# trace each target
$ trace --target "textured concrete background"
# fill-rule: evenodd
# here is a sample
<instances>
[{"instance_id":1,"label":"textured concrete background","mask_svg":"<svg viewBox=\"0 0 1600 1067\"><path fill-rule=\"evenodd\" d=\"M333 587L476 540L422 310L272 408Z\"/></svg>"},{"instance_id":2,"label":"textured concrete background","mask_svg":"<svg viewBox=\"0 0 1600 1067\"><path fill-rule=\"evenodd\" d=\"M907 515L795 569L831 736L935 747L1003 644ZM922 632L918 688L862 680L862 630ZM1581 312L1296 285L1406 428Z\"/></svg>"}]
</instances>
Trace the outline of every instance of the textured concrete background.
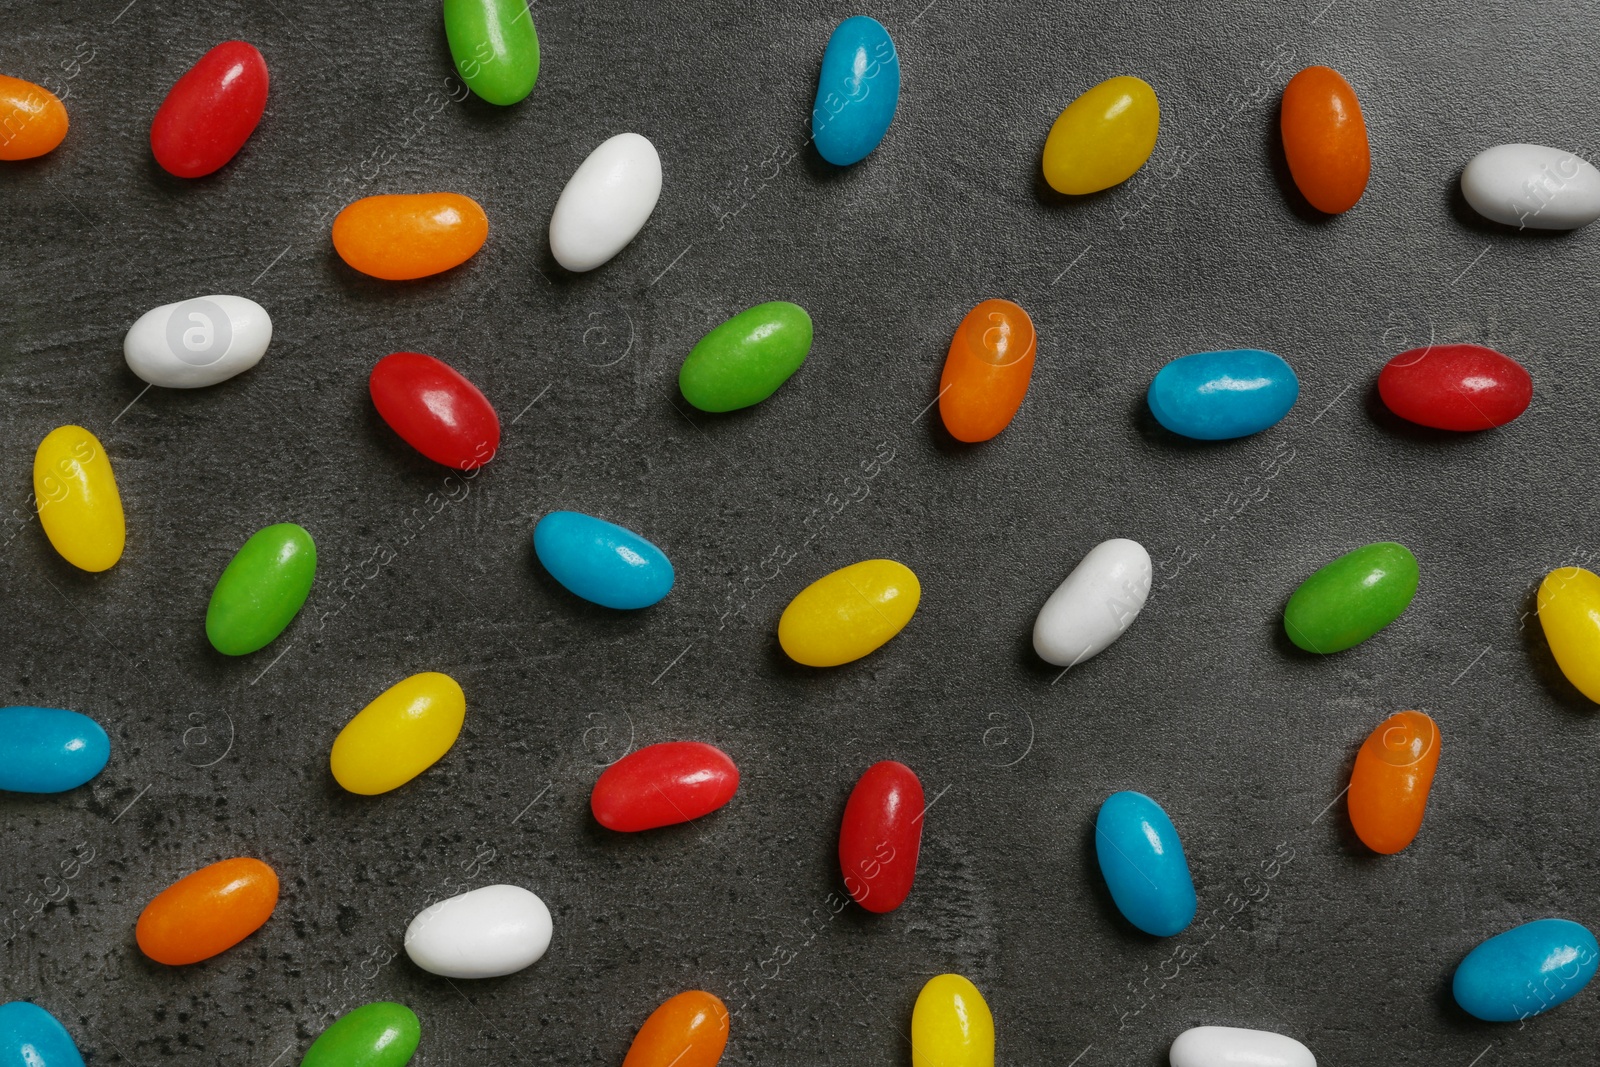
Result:
<instances>
[{"instance_id":1,"label":"textured concrete background","mask_svg":"<svg viewBox=\"0 0 1600 1067\"><path fill-rule=\"evenodd\" d=\"M1595 6L1235 0L1197 4L917 1L873 8L900 46L905 88L890 136L867 162L841 173L805 146L820 53L848 4L555 2L536 6L544 63L534 95L510 110L459 98L435 2L8 2L0 16L0 70L69 91L70 138L45 160L0 168L0 476L3 699L80 709L109 729L113 761L91 785L65 796L0 798L3 994L36 1000L63 1020L95 1064L291 1064L334 1015L372 999L401 999L424 1020L418 1064L618 1063L647 1012L684 987L712 989L735 1011L728 1063L905 1065L911 1004L929 975L960 971L988 996L1006 1063L1157 1064L1182 1029L1209 1022L1278 1030L1307 1041L1325 1065L1571 1063L1593 1058L1595 991L1524 1027L1478 1024L1453 1007L1448 976L1473 944L1516 923L1553 914L1600 925L1599 721L1555 670L1529 607L1544 572L1595 556L1595 234L1521 235L1473 219L1455 189L1462 164L1489 144L1525 139L1595 153ZM267 115L241 155L216 177L187 183L160 173L147 150L149 120L172 81L212 44L237 36L261 47L274 75ZM1282 424L1253 439L1202 446L1160 432L1141 402L1154 370L1179 354L1243 344L1281 352L1302 376L1302 401ZM452 673L469 694L466 731L445 761L394 795L353 798L331 782L326 755L339 726L386 686L421 669ZM1534 406L1503 431L1453 438L1396 424L1374 400L1375 372L1392 353L1432 340L1490 343L1533 370ZM831 672L796 669L776 650L775 620L788 598L829 569L880 554L905 561L925 583L917 618L878 655ZM360 195L446 189L476 197L492 219L488 246L462 269L415 284L356 276L330 249L331 214ZM1102 798L1126 787L1156 796L1180 827L1208 922L1160 942L1117 917L1093 862L1090 823ZM486 390L507 431L496 462L467 482L414 455L376 418L365 390L369 367L397 348L440 355ZM859 771L890 756L917 768L933 802L914 894L891 916L835 911L837 821ZM1019 300L1039 326L1040 362L1020 417L987 446L957 447L926 411L956 322L989 295ZM259 368L210 390L145 392L121 361L121 336L151 306L212 292L245 294L269 308L277 332ZM1274 129L1281 85L1312 62L1337 66L1360 92L1375 150L1372 186L1346 218L1312 219L1287 183ZM404 926L428 901L499 880L532 887L556 915L549 956L508 979L451 982L417 971L400 951ZM591 147L623 129L650 136L665 163L665 193L645 232L603 270L569 277L548 256L545 227L561 185ZM1297 655L1281 635L1280 608L1301 578L1352 546L1392 537L1417 551L1424 579L1408 614L1381 637L1333 659ZM285 890L273 919L245 944L205 964L168 970L138 954L132 927L149 898L184 872L237 853L269 860ZM1070 204L1041 185L1038 156L1051 120L1080 90L1119 72L1145 76L1164 104L1157 156L1126 186ZM127 554L111 573L89 577L55 557L28 508L32 452L43 434L66 421L91 427L112 455L129 521ZM736 801L702 823L629 838L602 832L586 809L597 770L631 747L677 737L719 744L745 772ZM692 412L674 385L682 356L731 312L774 297L800 301L817 321L811 360L770 402L724 418ZM1063 678L1033 658L1027 637L1038 606L1089 546L1112 535L1140 539L1158 562L1156 593L1123 641ZM289 519L314 532L322 564L309 605L274 647L238 661L212 653L201 626L211 583L251 531ZM1378 859L1354 842L1340 797L1358 744L1382 717L1423 707L1443 727L1443 756L1422 835L1402 856ZM625 616L575 601L539 570L529 544L536 518L558 506L596 513L644 533L670 554L680 579L665 603Z\"/></svg>"}]
</instances>

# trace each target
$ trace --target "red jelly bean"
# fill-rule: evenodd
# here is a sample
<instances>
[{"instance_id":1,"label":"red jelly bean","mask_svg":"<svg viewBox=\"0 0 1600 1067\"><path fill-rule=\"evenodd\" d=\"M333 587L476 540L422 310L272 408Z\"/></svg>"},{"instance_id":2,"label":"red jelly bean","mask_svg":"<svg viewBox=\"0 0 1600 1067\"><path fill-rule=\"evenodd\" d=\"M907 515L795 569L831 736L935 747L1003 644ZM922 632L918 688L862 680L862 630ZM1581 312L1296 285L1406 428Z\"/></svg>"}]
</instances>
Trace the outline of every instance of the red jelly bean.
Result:
<instances>
[{"instance_id":1,"label":"red jelly bean","mask_svg":"<svg viewBox=\"0 0 1600 1067\"><path fill-rule=\"evenodd\" d=\"M244 41L228 41L214 47L175 83L155 115L150 132L151 148L158 163L171 174L185 178L201 177L222 168L240 150L255 129L264 111L270 77L262 53Z\"/></svg>"},{"instance_id":2,"label":"red jelly bean","mask_svg":"<svg viewBox=\"0 0 1600 1067\"><path fill-rule=\"evenodd\" d=\"M859 779L846 804L839 840L839 857L846 887L856 902L871 912L884 913L899 907L911 892L917 866L925 807L924 792L916 774L903 763L883 760L869 768Z\"/></svg>"},{"instance_id":3,"label":"red jelly bean","mask_svg":"<svg viewBox=\"0 0 1600 1067\"><path fill-rule=\"evenodd\" d=\"M497 415L487 398L467 379L435 357L413 352L396 352L380 360L370 374L369 387L374 404L382 418L402 439L431 460L463 471L482 467L494 456L500 441L500 427Z\"/></svg>"},{"instance_id":4,"label":"red jelly bean","mask_svg":"<svg viewBox=\"0 0 1600 1067\"><path fill-rule=\"evenodd\" d=\"M602 825L615 831L634 832L690 821L724 806L733 796L739 784L739 769L725 753L709 744L681 741L655 744L632 753L606 768L595 784L591 797L591 811Z\"/></svg>"},{"instance_id":5,"label":"red jelly bean","mask_svg":"<svg viewBox=\"0 0 1600 1067\"><path fill-rule=\"evenodd\" d=\"M1500 426L1517 418L1531 402L1532 382L1528 371L1512 358L1490 348L1469 344L1432 345L1403 352L1389 361L1378 376L1380 398L1393 413L1412 422L1438 429L1475 432Z\"/></svg>"}]
</instances>

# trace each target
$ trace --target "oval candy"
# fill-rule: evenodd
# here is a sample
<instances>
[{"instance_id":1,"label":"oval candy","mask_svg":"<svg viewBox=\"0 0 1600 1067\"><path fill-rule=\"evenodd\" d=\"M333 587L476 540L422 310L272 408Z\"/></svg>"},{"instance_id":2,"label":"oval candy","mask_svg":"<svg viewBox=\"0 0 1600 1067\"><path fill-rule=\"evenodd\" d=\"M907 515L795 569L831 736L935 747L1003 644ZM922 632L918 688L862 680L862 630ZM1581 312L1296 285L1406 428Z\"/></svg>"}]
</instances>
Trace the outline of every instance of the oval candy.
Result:
<instances>
[{"instance_id":1,"label":"oval candy","mask_svg":"<svg viewBox=\"0 0 1600 1067\"><path fill-rule=\"evenodd\" d=\"M650 541L623 527L583 513L559 511L547 514L535 525L533 539L536 557L558 583L578 597L611 609L632 610L648 607L662 600L671 590L676 576L668 557Z\"/></svg>"},{"instance_id":2,"label":"oval candy","mask_svg":"<svg viewBox=\"0 0 1600 1067\"><path fill-rule=\"evenodd\" d=\"M463 690L451 676L436 672L424 672L410 676L385 690L346 724L335 739L330 755L330 769L335 779L347 791L362 795L375 795L394 790L424 772L445 755L457 740L464 722L466 707Z\"/></svg>"},{"instance_id":3,"label":"oval candy","mask_svg":"<svg viewBox=\"0 0 1600 1067\"><path fill-rule=\"evenodd\" d=\"M594 269L613 258L642 230L657 203L662 187L662 164L652 142L637 133L627 132L615 135L598 146L583 161L563 188L549 223L549 242L553 256L564 269L578 273Z\"/></svg>"},{"instance_id":4,"label":"oval candy","mask_svg":"<svg viewBox=\"0 0 1600 1067\"><path fill-rule=\"evenodd\" d=\"M653 1011L636 1035L625 1057L623 1067L715 1067L724 1052L730 1028L730 1015L722 1001L711 993L699 990L689 990L669 998Z\"/></svg>"},{"instance_id":5,"label":"oval candy","mask_svg":"<svg viewBox=\"0 0 1600 1067\"><path fill-rule=\"evenodd\" d=\"M784 610L778 624L779 643L787 655L798 663L815 667L836 666L862 658L884 645L908 625L920 601L920 582L907 566L892 560L876 559L855 563L819 578L797 594Z\"/></svg>"},{"instance_id":6,"label":"oval candy","mask_svg":"<svg viewBox=\"0 0 1600 1067\"><path fill-rule=\"evenodd\" d=\"M1295 184L1311 205L1323 213L1338 214L1347 211L1359 201L1370 177L1371 161L1367 130L1356 92L1338 72L1326 66L1311 66L1294 75L1284 90L1280 110L1280 128L1286 159Z\"/></svg>"},{"instance_id":7,"label":"oval candy","mask_svg":"<svg viewBox=\"0 0 1600 1067\"><path fill-rule=\"evenodd\" d=\"M41 525L52 546L68 562L84 571L97 572L107 570L119 560L125 547L126 529L122 504L108 455L96 437L85 428L68 424L51 431L37 447L33 468L33 485Z\"/></svg>"},{"instance_id":8,"label":"oval candy","mask_svg":"<svg viewBox=\"0 0 1600 1067\"><path fill-rule=\"evenodd\" d=\"M863 908L876 913L886 913L899 907L910 894L915 878L926 806L923 788L916 774L907 765L894 761L881 761L868 768L856 783L846 804L839 839L839 859L847 891Z\"/></svg>"},{"instance_id":9,"label":"oval candy","mask_svg":"<svg viewBox=\"0 0 1600 1067\"><path fill-rule=\"evenodd\" d=\"M268 921L279 898L279 881L271 866L252 858L231 858L206 866L178 880L151 900L141 913L136 926L136 939L143 954L157 962L173 966L190 964L216 956L244 940Z\"/></svg>"},{"instance_id":10,"label":"oval candy","mask_svg":"<svg viewBox=\"0 0 1600 1067\"><path fill-rule=\"evenodd\" d=\"M1097 544L1057 587L1040 610L1033 629L1033 647L1042 660L1057 666L1071 667L1099 654L1130 627L1147 600L1153 574L1151 560L1143 545L1126 538L1113 538Z\"/></svg>"},{"instance_id":11,"label":"oval candy","mask_svg":"<svg viewBox=\"0 0 1600 1067\"><path fill-rule=\"evenodd\" d=\"M1399 712L1385 720L1368 737L1357 754L1348 793L1348 810L1355 833L1369 848L1381 854L1394 854L1406 848L1419 832L1441 750L1441 739L1436 723L1424 713L1412 710Z\"/></svg>"},{"instance_id":12,"label":"oval candy","mask_svg":"<svg viewBox=\"0 0 1600 1067\"><path fill-rule=\"evenodd\" d=\"M318 1036L301 1060L300 1067L404 1067L412 1058L420 1042L420 1022L414 1012L405 1005L392 1002L374 1002L356 1008L342 1015Z\"/></svg>"},{"instance_id":13,"label":"oval candy","mask_svg":"<svg viewBox=\"0 0 1600 1067\"><path fill-rule=\"evenodd\" d=\"M1417 591L1420 574L1418 562L1409 549L1397 542L1378 542L1353 550L1328 563L1300 584L1288 601L1284 614L1285 631L1294 644L1305 651L1323 654L1339 652L1363 642L1389 625L1405 611Z\"/></svg>"},{"instance_id":14,"label":"oval candy","mask_svg":"<svg viewBox=\"0 0 1600 1067\"><path fill-rule=\"evenodd\" d=\"M8 1067L84 1067L84 1061L70 1035L57 1019L46 1010L26 1001L16 1000L0 1005L0 1063Z\"/></svg>"},{"instance_id":15,"label":"oval candy","mask_svg":"<svg viewBox=\"0 0 1600 1067\"><path fill-rule=\"evenodd\" d=\"M713 328L695 345L680 369L679 384L683 396L697 409L710 412L725 412L752 406L768 398L796 372L805 360L813 340L813 322L803 307L787 301L772 301L746 309Z\"/></svg>"},{"instance_id":16,"label":"oval candy","mask_svg":"<svg viewBox=\"0 0 1600 1067\"><path fill-rule=\"evenodd\" d=\"M448 43L456 69L470 90L489 103L503 106L516 103L528 96L536 83L540 61L539 43L532 15L527 0L443 0L443 18Z\"/></svg>"},{"instance_id":17,"label":"oval candy","mask_svg":"<svg viewBox=\"0 0 1600 1067\"><path fill-rule=\"evenodd\" d=\"M992 1013L980 992L971 981L958 974L942 974L931 979L923 986L914 1005L910 1037L913 1067L993 1067L995 1060L995 1031Z\"/></svg>"},{"instance_id":18,"label":"oval candy","mask_svg":"<svg viewBox=\"0 0 1600 1067\"><path fill-rule=\"evenodd\" d=\"M1125 791L1112 794L1101 806L1094 829L1098 863L1116 907L1131 924L1149 934L1160 937L1176 935L1188 926L1197 911L1197 897L1181 841L1171 820L1157 802L1141 793Z\"/></svg>"},{"instance_id":19,"label":"oval candy","mask_svg":"<svg viewBox=\"0 0 1600 1067\"><path fill-rule=\"evenodd\" d=\"M1571 567L1552 570L1542 581L1536 597L1538 619L1555 661L1566 678L1588 699L1600 703L1600 576L1583 568Z\"/></svg>"},{"instance_id":20,"label":"oval candy","mask_svg":"<svg viewBox=\"0 0 1600 1067\"><path fill-rule=\"evenodd\" d=\"M1169 1067L1316 1067L1316 1058L1304 1044L1292 1038L1272 1032L1224 1026L1202 1026L1183 1031L1169 1049Z\"/></svg>"},{"instance_id":21,"label":"oval candy","mask_svg":"<svg viewBox=\"0 0 1600 1067\"><path fill-rule=\"evenodd\" d=\"M1202 440L1225 440L1251 435L1271 427L1287 415L1299 396L1298 378L1287 362L1273 353L1255 349L1236 349L1192 354L1170 361L1156 374L1146 394L1150 410L1161 426L1182 436Z\"/></svg>"},{"instance_id":22,"label":"oval candy","mask_svg":"<svg viewBox=\"0 0 1600 1067\"><path fill-rule=\"evenodd\" d=\"M987 299L975 306L958 326L950 346L940 381L939 408L944 427L959 441L974 443L992 439L1010 424L1024 400L1035 365L1037 341L1034 325L1024 309L1009 300Z\"/></svg>"},{"instance_id":23,"label":"oval candy","mask_svg":"<svg viewBox=\"0 0 1600 1067\"><path fill-rule=\"evenodd\" d=\"M143 314L127 332L122 350L129 369L147 383L164 388L198 388L217 384L254 367L264 355L272 337L272 321L263 307L244 297L215 294L162 305Z\"/></svg>"},{"instance_id":24,"label":"oval candy","mask_svg":"<svg viewBox=\"0 0 1600 1067\"><path fill-rule=\"evenodd\" d=\"M173 84L154 117L150 131L151 150L160 166L177 178L194 178L211 174L229 162L244 145L258 125L265 108L270 80L266 61L255 47L243 41L226 41L212 48Z\"/></svg>"},{"instance_id":25,"label":"oval candy","mask_svg":"<svg viewBox=\"0 0 1600 1067\"><path fill-rule=\"evenodd\" d=\"M1525 412L1532 398L1532 377L1517 361L1493 349L1473 344L1448 344L1412 349L1394 356L1379 373L1378 386L1383 403L1398 417L1432 428L1457 431L1477 431L1502 426Z\"/></svg>"},{"instance_id":26,"label":"oval candy","mask_svg":"<svg viewBox=\"0 0 1600 1067\"><path fill-rule=\"evenodd\" d=\"M423 970L449 978L483 978L507 975L526 968L544 956L552 938L552 920L548 908L537 895L519 886L500 884L480 888L433 904L415 917L406 930L404 946L409 958Z\"/></svg>"},{"instance_id":27,"label":"oval candy","mask_svg":"<svg viewBox=\"0 0 1600 1067\"><path fill-rule=\"evenodd\" d=\"M895 114L900 91L901 75L897 52L886 27L868 15L856 15L840 22L830 37L824 53L812 115L813 142L822 158L838 166L850 166L869 155L884 138Z\"/></svg>"},{"instance_id":28,"label":"oval candy","mask_svg":"<svg viewBox=\"0 0 1600 1067\"><path fill-rule=\"evenodd\" d=\"M18 161L39 157L55 149L65 138L69 126L68 113L62 101L43 86L21 79L0 74L0 161Z\"/></svg>"},{"instance_id":29,"label":"oval candy","mask_svg":"<svg viewBox=\"0 0 1600 1067\"><path fill-rule=\"evenodd\" d=\"M1125 181L1142 167L1154 150L1159 127L1160 108L1153 87L1135 76L1117 76L1102 82L1085 91L1064 109L1052 125L1044 147L1042 164L1045 181L1059 193L1079 195L1100 191Z\"/></svg>"},{"instance_id":30,"label":"oval candy","mask_svg":"<svg viewBox=\"0 0 1600 1067\"><path fill-rule=\"evenodd\" d=\"M369 375L369 393L381 417L403 440L432 461L461 470L475 470L487 464L499 448L501 430L496 411L480 390L446 363L431 356L413 352L395 352L378 361Z\"/></svg>"},{"instance_id":31,"label":"oval candy","mask_svg":"<svg viewBox=\"0 0 1600 1067\"><path fill-rule=\"evenodd\" d=\"M109 760L110 744L107 734L92 718L70 710L29 706L0 707L0 790L33 793L57 793L77 788L97 776Z\"/></svg>"},{"instance_id":32,"label":"oval candy","mask_svg":"<svg viewBox=\"0 0 1600 1067\"><path fill-rule=\"evenodd\" d=\"M1463 170L1459 184L1464 197L1475 212L1492 221L1522 229L1568 230L1582 227L1600 217L1600 171L1575 153L1545 146L1529 144L1502 144L1485 150L1471 160Z\"/></svg>"},{"instance_id":33,"label":"oval candy","mask_svg":"<svg viewBox=\"0 0 1600 1067\"><path fill-rule=\"evenodd\" d=\"M1488 939L1471 950L1456 969L1452 983L1453 996L1461 1008L1478 1019L1491 1022L1519 1021L1542 1013L1577 995L1593 978L1600 959L1600 948L1591 932L1578 922L1557 918L1545 918L1520 925Z\"/></svg>"},{"instance_id":34,"label":"oval candy","mask_svg":"<svg viewBox=\"0 0 1600 1067\"><path fill-rule=\"evenodd\" d=\"M609 829L622 832L636 832L691 821L723 807L734 797L741 774L732 759L715 746L699 742L679 741L654 744L630 753L608 766L597 779L591 794L591 810L597 822Z\"/></svg>"},{"instance_id":35,"label":"oval candy","mask_svg":"<svg viewBox=\"0 0 1600 1067\"><path fill-rule=\"evenodd\" d=\"M348 205L336 216L332 228L332 240L338 254L348 266L362 273L385 280L413 280L446 271L464 263L480 250L488 236L488 219L481 206L468 196L447 192L413 194L388 194L365 197Z\"/></svg>"},{"instance_id":36,"label":"oval candy","mask_svg":"<svg viewBox=\"0 0 1600 1067\"><path fill-rule=\"evenodd\" d=\"M206 612L205 629L212 647L225 655L236 656L251 654L275 640L297 615L309 595L314 580L317 558L312 535L295 523L279 523L263 528L251 536L232 558L215 584Z\"/></svg>"}]
</instances>

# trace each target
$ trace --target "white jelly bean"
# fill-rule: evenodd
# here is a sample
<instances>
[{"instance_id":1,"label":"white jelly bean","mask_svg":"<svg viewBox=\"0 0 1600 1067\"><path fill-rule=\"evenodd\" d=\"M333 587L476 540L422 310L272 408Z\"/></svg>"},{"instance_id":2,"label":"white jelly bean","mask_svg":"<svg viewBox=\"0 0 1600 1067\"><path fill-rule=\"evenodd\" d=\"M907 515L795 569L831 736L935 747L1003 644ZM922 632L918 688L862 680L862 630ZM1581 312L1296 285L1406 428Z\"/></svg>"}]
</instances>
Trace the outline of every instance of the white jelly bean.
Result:
<instances>
[{"instance_id":1,"label":"white jelly bean","mask_svg":"<svg viewBox=\"0 0 1600 1067\"><path fill-rule=\"evenodd\" d=\"M1152 578L1152 561L1143 546L1129 539L1114 538L1096 545L1049 597L1037 617L1033 633L1034 649L1043 660L1058 666L1075 666L1104 650L1130 626L1146 601Z\"/></svg>"},{"instance_id":2,"label":"white jelly bean","mask_svg":"<svg viewBox=\"0 0 1600 1067\"><path fill-rule=\"evenodd\" d=\"M1460 179L1463 196L1476 212L1491 220L1520 228L1563 230L1581 227L1600 217L1600 171L1573 152L1534 144L1503 144L1485 150L1467 164Z\"/></svg>"},{"instance_id":3,"label":"white jelly bean","mask_svg":"<svg viewBox=\"0 0 1600 1067\"><path fill-rule=\"evenodd\" d=\"M1173 1043L1169 1052L1170 1067L1316 1067L1316 1058L1305 1045L1295 1039L1276 1033L1234 1027L1202 1026L1184 1031Z\"/></svg>"},{"instance_id":4,"label":"white jelly bean","mask_svg":"<svg viewBox=\"0 0 1600 1067\"><path fill-rule=\"evenodd\" d=\"M404 946L413 963L429 972L452 978L483 978L512 974L539 960L547 951L552 935L552 920L548 908L537 895L521 887L501 884L477 889L436 903L419 914L407 928Z\"/></svg>"},{"instance_id":5,"label":"white jelly bean","mask_svg":"<svg viewBox=\"0 0 1600 1067\"><path fill-rule=\"evenodd\" d=\"M573 174L559 197L548 228L551 251L562 267L577 272L592 270L618 254L642 229L659 199L663 174L656 150L648 139L634 132L615 135L594 149Z\"/></svg>"},{"instance_id":6,"label":"white jelly bean","mask_svg":"<svg viewBox=\"0 0 1600 1067\"><path fill-rule=\"evenodd\" d=\"M217 384L255 366L265 353L272 336L271 318L262 306L246 298L228 295L211 295L163 305L142 315L127 333L124 343L125 360L134 373L149 384L169 388L196 388Z\"/></svg>"}]
</instances>

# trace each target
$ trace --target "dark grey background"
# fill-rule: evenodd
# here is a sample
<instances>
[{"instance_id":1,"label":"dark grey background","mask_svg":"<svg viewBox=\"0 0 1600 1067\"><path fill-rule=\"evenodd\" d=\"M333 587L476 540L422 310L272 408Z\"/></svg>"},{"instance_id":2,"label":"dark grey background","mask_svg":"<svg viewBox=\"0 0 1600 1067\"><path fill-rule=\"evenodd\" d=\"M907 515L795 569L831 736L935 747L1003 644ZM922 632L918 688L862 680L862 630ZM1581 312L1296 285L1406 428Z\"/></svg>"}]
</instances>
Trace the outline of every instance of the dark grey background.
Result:
<instances>
[{"instance_id":1,"label":"dark grey background","mask_svg":"<svg viewBox=\"0 0 1600 1067\"><path fill-rule=\"evenodd\" d=\"M112 763L89 787L59 797L4 797L0 906L14 916L0 984L61 1017L94 1064L292 1064L333 1015L382 997L411 1004L425 1025L417 1064L619 1063L638 1025L665 996L703 986L735 1010L728 1062L907 1064L910 1006L929 975L963 972L987 995L1009 1064L1158 1064L1183 1028L1226 1023L1294 1034L1329 1064L1565 1064L1589 1058L1600 1009L1593 991L1524 1027L1473 1022L1448 997L1452 968L1481 939L1538 916L1600 922L1595 709L1559 678L1528 608L1544 572L1595 554L1595 235L1523 236L1473 219L1455 189L1463 162L1500 141L1595 145L1593 4L1186 3L921 1L869 8L895 35L905 74L899 114L879 151L847 172L825 166L805 144L821 49L850 4L559 2L535 7L544 63L533 96L508 110L458 96L436 3L6 2L0 70L70 92L71 135L50 157L0 168L4 700L85 711L113 735ZM261 48L274 76L267 114L245 150L217 176L187 183L161 173L147 150L149 120L172 81L212 44L237 36ZM1301 374L1302 401L1279 427L1237 443L1186 444L1153 426L1141 399L1154 370L1175 355L1244 344L1281 352ZM447 759L412 784L379 799L344 795L326 770L333 735L374 694L421 669L450 672L468 692L468 725ZM1503 431L1459 438L1397 425L1372 397L1383 360L1428 339L1492 344L1532 369L1534 406ZM913 896L890 916L831 911L838 818L857 774L882 757L911 763L934 800ZM471 194L492 219L488 246L460 270L410 285L358 277L330 249L332 211L363 194L433 190ZM823 572L874 555L904 560L924 581L922 606L906 632L867 660L822 673L787 664L773 636L782 605ZM1090 824L1100 800L1126 787L1156 796L1180 827L1209 926L1154 941L1115 914L1093 861ZM503 449L468 483L412 453L374 415L364 384L372 363L397 348L439 355L480 385L502 413ZM556 916L549 956L506 979L447 983L397 956L406 922L430 900L500 880L532 887ZM1274 130L1281 85L1310 63L1335 65L1361 94L1376 160L1367 197L1344 218L1313 219L1287 184ZM210 390L146 392L121 359L123 332L153 305L216 292L249 295L271 311L276 337L257 369ZM1019 418L991 444L957 447L928 408L954 325L985 296L1019 300L1040 329L1040 363ZM1387 537L1408 543L1423 563L1421 592L1402 620L1365 646L1325 660L1296 654L1281 636L1280 607L1299 580L1342 551ZM636 242L600 271L569 277L548 256L546 222L562 184L593 145L624 129L651 137L666 170L661 204ZM275 917L245 944L202 965L169 970L138 954L133 922L149 898L184 872L239 853L267 859L284 883ZM1054 115L1090 84L1122 72L1149 79L1164 106L1156 157L1125 187L1068 204L1038 180L1039 151ZM32 452L46 431L68 421L92 428L112 455L128 518L128 552L109 574L80 574L53 554L28 508ZM626 838L601 831L586 809L597 770L629 748L677 737L717 743L745 773L736 801L702 823ZM689 410L674 383L691 344L730 313L774 297L799 301L817 322L810 361L769 403L723 418ZM322 560L311 602L275 646L243 660L213 654L201 624L214 577L251 531L290 519L314 532ZM1111 535L1138 538L1157 560L1157 590L1133 629L1107 653L1060 679L1028 647L1037 607L1091 545ZM1423 833L1403 855L1377 859L1354 842L1340 797L1358 743L1384 716L1410 706L1439 720L1444 750ZM670 554L679 584L659 607L623 615L575 601L540 571L529 546L535 520L564 506L638 529ZM94 859L64 883L60 865L81 842Z\"/></svg>"}]
</instances>

